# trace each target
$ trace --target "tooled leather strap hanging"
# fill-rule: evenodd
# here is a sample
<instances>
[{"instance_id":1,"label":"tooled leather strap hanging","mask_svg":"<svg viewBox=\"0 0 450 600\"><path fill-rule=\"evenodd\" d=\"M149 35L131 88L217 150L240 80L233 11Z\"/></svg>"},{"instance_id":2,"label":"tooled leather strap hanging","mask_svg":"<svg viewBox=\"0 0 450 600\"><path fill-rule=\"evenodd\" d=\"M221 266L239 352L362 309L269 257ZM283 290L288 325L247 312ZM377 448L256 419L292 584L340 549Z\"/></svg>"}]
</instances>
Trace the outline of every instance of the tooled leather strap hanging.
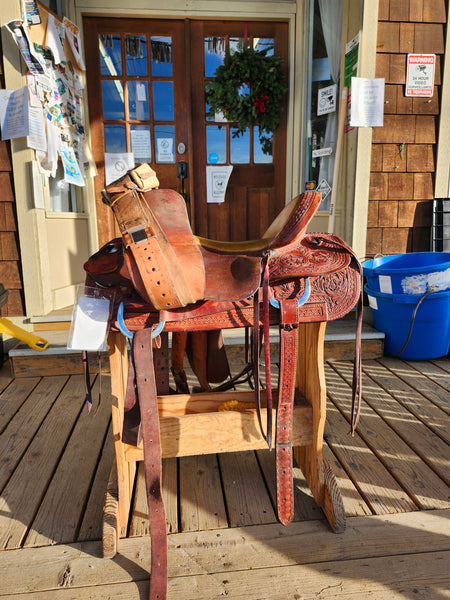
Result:
<instances>
[{"instance_id":1,"label":"tooled leather strap hanging","mask_svg":"<svg viewBox=\"0 0 450 600\"><path fill-rule=\"evenodd\" d=\"M298 300L296 299L280 301L280 349L281 353L280 360L281 368L279 384L276 435L276 465L278 518L283 525L287 525L292 521L294 514L293 475L293 453L292 442L293 410L295 391L295 385L296 363L298 347Z\"/></svg>"},{"instance_id":2,"label":"tooled leather strap hanging","mask_svg":"<svg viewBox=\"0 0 450 600\"><path fill-rule=\"evenodd\" d=\"M165 512L161 489L162 473L162 464L159 421L157 401L157 390L153 364L152 339L152 328L144 328L133 335L133 353L135 369L135 379L141 419L147 499L149 512L149 523L151 546L150 600L166 600L167 594L167 536Z\"/></svg>"}]
</instances>

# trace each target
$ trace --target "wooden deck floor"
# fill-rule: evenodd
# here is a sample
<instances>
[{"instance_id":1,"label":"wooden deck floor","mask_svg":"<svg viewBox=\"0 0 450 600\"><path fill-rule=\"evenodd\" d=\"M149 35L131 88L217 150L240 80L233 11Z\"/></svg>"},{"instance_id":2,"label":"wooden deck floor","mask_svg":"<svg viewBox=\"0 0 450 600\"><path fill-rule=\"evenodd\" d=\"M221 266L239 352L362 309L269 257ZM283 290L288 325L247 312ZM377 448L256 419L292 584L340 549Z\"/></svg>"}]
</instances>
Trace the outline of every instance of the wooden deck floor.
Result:
<instances>
[{"instance_id":1,"label":"wooden deck floor","mask_svg":"<svg viewBox=\"0 0 450 600\"><path fill-rule=\"evenodd\" d=\"M300 471L296 470L296 521L285 529L277 523L274 510L274 481L273 454L263 451L165 460L163 484L169 535L169 600L226 598L241 599L392 599L450 599L450 545L449 541L450 491L449 421L450 403L450 357L418 363L386 358L364 361L363 411L357 435L350 437L348 421L352 364L346 361L326 362L328 402L325 455L332 465L342 492L348 525L344 534L334 535L309 494ZM113 456L107 375L102 377L102 401L95 415L85 411L81 375L11 379L5 366L0 372L0 549L0 598L72 599L147 598L148 590L149 546L141 472L137 476L133 512L126 539L121 540L119 555L113 560L102 560L100 542L103 499Z\"/></svg>"}]
</instances>

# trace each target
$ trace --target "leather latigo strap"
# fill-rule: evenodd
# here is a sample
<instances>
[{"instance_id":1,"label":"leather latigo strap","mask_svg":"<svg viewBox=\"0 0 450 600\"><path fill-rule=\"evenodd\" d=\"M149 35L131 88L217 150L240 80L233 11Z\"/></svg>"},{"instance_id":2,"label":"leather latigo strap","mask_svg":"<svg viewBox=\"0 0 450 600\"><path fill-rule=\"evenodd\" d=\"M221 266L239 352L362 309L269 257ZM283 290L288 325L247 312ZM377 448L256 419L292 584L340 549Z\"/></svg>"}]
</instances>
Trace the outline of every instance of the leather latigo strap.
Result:
<instances>
[{"instance_id":1,"label":"leather latigo strap","mask_svg":"<svg viewBox=\"0 0 450 600\"><path fill-rule=\"evenodd\" d=\"M276 465L278 518L283 525L287 525L292 521L294 513L292 433L293 419L293 408L295 393L296 362L298 347L298 305L297 298L280 302L280 347L281 353L280 362L282 366L280 373L276 433Z\"/></svg>"},{"instance_id":2,"label":"leather latigo strap","mask_svg":"<svg viewBox=\"0 0 450 600\"><path fill-rule=\"evenodd\" d=\"M168 239L150 205L148 199L156 195L160 201L165 191L157 190L144 193L130 189L111 196L109 202L121 231L125 248L125 261L132 283L142 298L159 310L175 308L194 303L204 297L204 279L203 260L199 249L192 243L185 246L182 253L177 253L175 243ZM180 259L181 254L190 265L189 271ZM175 235L178 231L174 225ZM153 202L156 207L159 202Z\"/></svg>"},{"instance_id":3,"label":"leather latigo strap","mask_svg":"<svg viewBox=\"0 0 450 600\"><path fill-rule=\"evenodd\" d=\"M141 420L147 498L149 511L149 523L151 546L150 600L166 600L167 594L167 534L165 512L161 489L162 473L162 464L159 420L157 402L157 391L153 364L152 341L152 328L145 328L135 333L133 340L133 355L135 366L135 377Z\"/></svg>"}]
</instances>

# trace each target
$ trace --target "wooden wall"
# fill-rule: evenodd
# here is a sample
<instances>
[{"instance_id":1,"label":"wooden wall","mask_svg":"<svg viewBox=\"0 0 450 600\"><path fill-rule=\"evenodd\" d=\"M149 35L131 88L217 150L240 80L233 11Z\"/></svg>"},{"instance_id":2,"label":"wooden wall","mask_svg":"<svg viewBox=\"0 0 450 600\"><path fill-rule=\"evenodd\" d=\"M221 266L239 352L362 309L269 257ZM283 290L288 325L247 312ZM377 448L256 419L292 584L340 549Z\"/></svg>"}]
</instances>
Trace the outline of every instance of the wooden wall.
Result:
<instances>
[{"instance_id":1,"label":"wooden wall","mask_svg":"<svg viewBox=\"0 0 450 600\"><path fill-rule=\"evenodd\" d=\"M9 292L9 298L7 304L0 309L1 316L20 316L24 315L23 285L17 227L17 219L15 207L15 198L12 173L10 146L10 141L0 141L0 282ZM4 90L3 57L0 38L0 88Z\"/></svg>"},{"instance_id":2,"label":"wooden wall","mask_svg":"<svg viewBox=\"0 0 450 600\"><path fill-rule=\"evenodd\" d=\"M447 19L446 0L379 0L379 7L376 67L376 77L384 77L386 82L384 127L373 129L368 224L366 254L371 257L377 253L388 254L430 250L433 192L440 105L441 76L444 54L445 24ZM408 53L433 53L437 55L437 61L434 93L432 98L408 98L403 94L406 77L406 58Z\"/></svg>"}]
</instances>

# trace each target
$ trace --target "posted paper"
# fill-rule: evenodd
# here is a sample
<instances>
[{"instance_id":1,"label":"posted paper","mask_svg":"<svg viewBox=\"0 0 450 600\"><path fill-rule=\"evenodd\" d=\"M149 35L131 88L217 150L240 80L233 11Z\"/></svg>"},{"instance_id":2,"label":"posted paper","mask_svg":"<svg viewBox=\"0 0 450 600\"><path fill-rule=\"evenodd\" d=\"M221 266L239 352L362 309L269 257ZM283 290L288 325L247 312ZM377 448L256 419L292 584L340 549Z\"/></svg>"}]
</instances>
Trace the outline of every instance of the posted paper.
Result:
<instances>
[{"instance_id":1,"label":"posted paper","mask_svg":"<svg viewBox=\"0 0 450 600\"><path fill-rule=\"evenodd\" d=\"M385 82L384 78L378 78L374 79L351 77L351 114L350 125L354 127L368 127L383 126L384 100L384 86Z\"/></svg>"},{"instance_id":2,"label":"posted paper","mask_svg":"<svg viewBox=\"0 0 450 600\"><path fill-rule=\"evenodd\" d=\"M226 190L229 178L233 169L233 166L206 166L207 178L207 203L224 203Z\"/></svg>"}]
</instances>

